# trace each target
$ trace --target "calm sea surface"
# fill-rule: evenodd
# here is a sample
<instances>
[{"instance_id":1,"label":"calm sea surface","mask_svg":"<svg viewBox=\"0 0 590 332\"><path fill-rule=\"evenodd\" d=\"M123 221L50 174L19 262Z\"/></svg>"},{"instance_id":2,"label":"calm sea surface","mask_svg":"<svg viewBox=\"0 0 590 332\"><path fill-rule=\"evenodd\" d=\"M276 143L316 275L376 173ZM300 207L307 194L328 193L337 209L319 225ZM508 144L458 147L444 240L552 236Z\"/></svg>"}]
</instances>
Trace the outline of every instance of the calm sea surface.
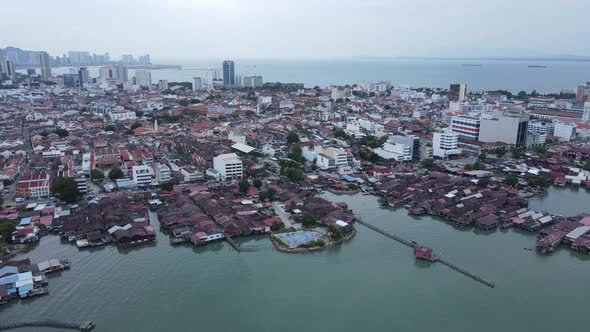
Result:
<instances>
[{"instance_id":1,"label":"calm sea surface","mask_svg":"<svg viewBox=\"0 0 590 332\"><path fill-rule=\"evenodd\" d=\"M565 90L573 91L576 86L590 79L590 62L558 62L467 60L364 60L360 59L344 60L247 60L235 59L236 74L249 75L255 74L263 76L265 82L291 82L304 83L305 87L352 84L364 81L389 80L396 86L447 88L451 82L465 82L470 90L476 91L501 89L516 92L523 90L529 92L535 89L542 93L558 92ZM165 69L152 71L152 81L156 82L161 79L191 82L194 76L204 77L208 69L221 67L221 60L199 61L156 61L158 63L182 65L182 69ZM68 72L68 68L55 68L53 72L59 74ZM91 68L91 76L98 76L98 68ZM548 68L529 68L528 65L544 65ZM463 64L478 64L482 66L463 66ZM134 75L134 70L129 70L130 77Z\"/></svg>"},{"instance_id":2,"label":"calm sea surface","mask_svg":"<svg viewBox=\"0 0 590 332\"><path fill-rule=\"evenodd\" d=\"M337 196L326 193L325 198L335 201L344 201L364 220L409 239L429 245L451 261L496 283L496 289L488 288L441 265L415 261L409 249L359 225L357 236L350 242L317 254L303 255L284 254L271 250L271 242L265 237L246 240L245 244L259 247L259 252L238 254L223 242L202 248L170 247L167 236L159 233L157 245L131 250L122 250L109 246L93 250L79 250L73 246L62 244L56 236L45 237L34 250L17 258L30 257L35 263L49 258L69 258L73 269L50 278L50 295L0 306L0 323L32 319L54 319L76 322L92 319L97 325L96 331L319 331L548 331L579 330L587 326L587 304L590 297L590 258L561 249L551 255L543 256L522 248L534 248L536 236L515 230L487 233L471 230L459 231L441 221L429 217L411 218L404 209L380 209L377 199L371 196ZM539 200L537 207L554 212L589 210L590 194L583 190L566 194L577 198L562 200L563 191L550 190L547 196Z\"/></svg>"}]
</instances>

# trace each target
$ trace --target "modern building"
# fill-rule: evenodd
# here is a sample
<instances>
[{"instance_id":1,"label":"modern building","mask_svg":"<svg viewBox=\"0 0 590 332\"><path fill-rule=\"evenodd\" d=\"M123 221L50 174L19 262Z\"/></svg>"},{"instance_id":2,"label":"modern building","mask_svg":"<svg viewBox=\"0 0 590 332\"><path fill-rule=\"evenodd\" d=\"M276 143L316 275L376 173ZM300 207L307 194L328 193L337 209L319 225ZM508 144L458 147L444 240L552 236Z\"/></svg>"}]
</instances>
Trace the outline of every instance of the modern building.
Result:
<instances>
[{"instance_id":1,"label":"modern building","mask_svg":"<svg viewBox=\"0 0 590 332\"><path fill-rule=\"evenodd\" d=\"M588 97L590 96L590 82L587 82L583 85L581 85L577 87L576 92L576 100L581 102L585 102L588 101Z\"/></svg>"},{"instance_id":2,"label":"modern building","mask_svg":"<svg viewBox=\"0 0 590 332\"><path fill-rule=\"evenodd\" d=\"M151 63L150 56L151 55L147 54L143 56L138 56L138 63L141 65L150 65Z\"/></svg>"},{"instance_id":3,"label":"modern building","mask_svg":"<svg viewBox=\"0 0 590 332\"><path fill-rule=\"evenodd\" d=\"M105 66L99 68L99 77L103 80L116 80L117 78L117 72L114 66Z\"/></svg>"},{"instance_id":4,"label":"modern building","mask_svg":"<svg viewBox=\"0 0 590 332\"><path fill-rule=\"evenodd\" d=\"M389 137L388 142L393 143L402 144L408 148L409 148L409 153L411 157L409 160L413 162L417 162L420 161L420 148L421 146L419 137L412 135L395 135ZM407 162L407 158L403 160Z\"/></svg>"},{"instance_id":5,"label":"modern building","mask_svg":"<svg viewBox=\"0 0 590 332\"><path fill-rule=\"evenodd\" d=\"M82 87L82 83L80 79L80 75L78 74L64 74L63 77L63 83L65 87L76 88Z\"/></svg>"},{"instance_id":6,"label":"modern building","mask_svg":"<svg viewBox=\"0 0 590 332\"><path fill-rule=\"evenodd\" d=\"M479 141L484 143L501 142L512 145L518 148L522 148L526 147L528 128L528 116L522 112L508 111L496 113L492 118L482 118L479 137Z\"/></svg>"},{"instance_id":7,"label":"modern building","mask_svg":"<svg viewBox=\"0 0 590 332\"><path fill-rule=\"evenodd\" d=\"M203 90L203 81L201 77L193 77L192 90L195 91Z\"/></svg>"},{"instance_id":8,"label":"modern building","mask_svg":"<svg viewBox=\"0 0 590 332\"><path fill-rule=\"evenodd\" d=\"M171 175L171 171L169 167L167 165L158 163L154 168L155 170L155 175L156 179L159 183L163 183L168 182L172 179Z\"/></svg>"},{"instance_id":9,"label":"modern building","mask_svg":"<svg viewBox=\"0 0 590 332\"><path fill-rule=\"evenodd\" d=\"M454 83L450 85L449 92L448 100L454 102L462 102L465 100L466 96L466 84L462 83Z\"/></svg>"},{"instance_id":10,"label":"modern building","mask_svg":"<svg viewBox=\"0 0 590 332\"><path fill-rule=\"evenodd\" d=\"M51 68L50 63L50 58L48 53L46 52L40 52L38 53L39 59L39 64L41 68L41 78L46 79L52 76Z\"/></svg>"},{"instance_id":11,"label":"modern building","mask_svg":"<svg viewBox=\"0 0 590 332\"><path fill-rule=\"evenodd\" d=\"M433 133L433 156L441 158L445 158L454 155L458 155L462 153L462 149L458 148L458 143L459 135L450 128L446 128L443 132L437 132Z\"/></svg>"},{"instance_id":12,"label":"modern building","mask_svg":"<svg viewBox=\"0 0 590 332\"><path fill-rule=\"evenodd\" d=\"M13 80L16 79L16 73L13 62L9 59L5 59L3 62L3 68L2 70L6 77Z\"/></svg>"},{"instance_id":13,"label":"modern building","mask_svg":"<svg viewBox=\"0 0 590 332\"><path fill-rule=\"evenodd\" d=\"M152 83L151 76L151 72L148 70L136 70L135 75L136 80L136 84L143 87L151 87Z\"/></svg>"},{"instance_id":14,"label":"modern building","mask_svg":"<svg viewBox=\"0 0 590 332\"><path fill-rule=\"evenodd\" d=\"M560 142L561 141L570 141L574 139L576 135L576 129L577 127L575 123L569 122L561 122L559 121L554 123L554 131L553 136L559 137Z\"/></svg>"},{"instance_id":15,"label":"modern building","mask_svg":"<svg viewBox=\"0 0 590 332\"><path fill-rule=\"evenodd\" d=\"M587 100L584 104L583 110L583 114L582 121L589 121L590 119L590 102L588 101Z\"/></svg>"},{"instance_id":16,"label":"modern building","mask_svg":"<svg viewBox=\"0 0 590 332\"><path fill-rule=\"evenodd\" d=\"M132 167L133 182L138 186L147 186L151 185L152 181L152 168L146 165L138 165Z\"/></svg>"},{"instance_id":17,"label":"modern building","mask_svg":"<svg viewBox=\"0 0 590 332\"><path fill-rule=\"evenodd\" d=\"M245 76L243 77L242 78L242 84L244 87L255 88L262 87L263 85L263 80L262 76Z\"/></svg>"},{"instance_id":18,"label":"modern building","mask_svg":"<svg viewBox=\"0 0 590 332\"><path fill-rule=\"evenodd\" d=\"M169 86L168 88L168 80L159 80L158 83L158 89L161 90L168 90Z\"/></svg>"},{"instance_id":19,"label":"modern building","mask_svg":"<svg viewBox=\"0 0 590 332\"><path fill-rule=\"evenodd\" d=\"M243 175L243 167L242 162L238 156L234 153L230 153L228 154L224 154L214 157L213 162L213 168L221 174L221 180L230 180L241 179Z\"/></svg>"},{"instance_id":20,"label":"modern building","mask_svg":"<svg viewBox=\"0 0 590 332\"><path fill-rule=\"evenodd\" d=\"M481 119L479 118L467 116L453 116L451 120L451 130L456 133L462 138L467 140L478 141L479 137Z\"/></svg>"},{"instance_id":21,"label":"modern building","mask_svg":"<svg viewBox=\"0 0 590 332\"><path fill-rule=\"evenodd\" d=\"M68 57L71 65L91 65L93 61L91 56L90 56L89 52L79 51L68 51Z\"/></svg>"},{"instance_id":22,"label":"modern building","mask_svg":"<svg viewBox=\"0 0 590 332\"><path fill-rule=\"evenodd\" d=\"M78 73L81 84L81 86L84 86L84 84L90 83L90 77L88 69L85 67L81 67L80 69L79 67Z\"/></svg>"},{"instance_id":23,"label":"modern building","mask_svg":"<svg viewBox=\"0 0 590 332\"><path fill-rule=\"evenodd\" d=\"M122 63L119 63L115 65L116 76L119 81L123 82L127 82L129 81L128 74L128 69L126 65ZM150 81L151 83L151 78Z\"/></svg>"},{"instance_id":24,"label":"modern building","mask_svg":"<svg viewBox=\"0 0 590 332\"><path fill-rule=\"evenodd\" d=\"M235 86L235 73L234 62L231 60L227 60L223 61L223 85L226 86Z\"/></svg>"}]
</instances>

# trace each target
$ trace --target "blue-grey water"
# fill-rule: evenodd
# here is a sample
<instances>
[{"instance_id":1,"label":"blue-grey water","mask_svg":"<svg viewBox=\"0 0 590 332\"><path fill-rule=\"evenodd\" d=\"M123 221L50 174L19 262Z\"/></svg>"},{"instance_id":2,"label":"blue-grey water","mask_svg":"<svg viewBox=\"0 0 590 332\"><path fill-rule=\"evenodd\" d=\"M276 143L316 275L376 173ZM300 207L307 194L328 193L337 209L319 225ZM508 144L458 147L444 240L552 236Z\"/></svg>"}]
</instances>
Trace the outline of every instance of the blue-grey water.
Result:
<instances>
[{"instance_id":1,"label":"blue-grey water","mask_svg":"<svg viewBox=\"0 0 590 332\"><path fill-rule=\"evenodd\" d=\"M319 253L307 255L291 255L272 251L270 241L265 237L244 240L248 245L260 247L260 252L237 254L224 242L198 249L189 246L171 247L166 236L158 233L158 245L130 250L122 250L109 246L94 250L78 250L74 246L62 244L56 236L44 237L37 248L20 258L28 256L35 262L54 257L71 259L72 269L50 278L50 295L0 306L0 322L12 322L30 319L55 319L69 321L93 320L97 325L96 331L302 331L318 332L331 331L525 331L548 332L584 329L587 324L587 305L590 294L587 277L590 273L590 258L562 249L545 256L522 248L534 248L535 236L518 230L498 231L491 233L469 230L460 231L439 220L429 217L411 218L404 209L380 209L377 199L371 196L340 196L325 194L332 201L344 201L364 220L409 239L429 245L448 259L496 283L496 289L488 288L441 265L415 261L410 249L359 225L357 235L352 241ZM550 191L543 204L544 210L553 211L570 202L551 199L554 192ZM575 193L588 203L590 194L584 190Z\"/></svg>"},{"instance_id":2,"label":"blue-grey water","mask_svg":"<svg viewBox=\"0 0 590 332\"><path fill-rule=\"evenodd\" d=\"M540 61L450 60L426 60L404 59L378 60L353 59L349 60L267 60L235 59L236 74L249 75L262 75L265 82L291 82L304 83L305 87L352 84L364 81L390 80L395 86L446 88L453 82L465 82L470 90L474 91L503 89L516 93L522 90L529 92L533 90L544 93L559 92L563 90L573 91L576 86L590 80L590 62ZM153 59L158 63L182 65L182 69L164 69L151 71L154 83L161 79L192 82L192 78L197 76L204 77L207 69L220 68L222 60L190 60L178 61ZM68 72L66 68L55 68L54 73ZM528 65L544 65L548 68L529 68ZM98 76L98 68L92 68L91 74ZM462 64L481 64L481 67L465 66ZM130 77L135 72L130 69Z\"/></svg>"}]
</instances>

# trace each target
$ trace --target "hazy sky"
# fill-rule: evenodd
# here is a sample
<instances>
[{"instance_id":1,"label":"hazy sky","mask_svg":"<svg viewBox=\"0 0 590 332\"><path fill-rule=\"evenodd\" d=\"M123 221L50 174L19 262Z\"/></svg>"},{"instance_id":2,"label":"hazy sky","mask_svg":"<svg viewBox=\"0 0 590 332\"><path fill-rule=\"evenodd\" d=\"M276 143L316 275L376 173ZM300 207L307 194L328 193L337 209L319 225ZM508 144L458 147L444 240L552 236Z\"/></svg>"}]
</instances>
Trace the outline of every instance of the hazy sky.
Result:
<instances>
[{"instance_id":1,"label":"hazy sky","mask_svg":"<svg viewBox=\"0 0 590 332\"><path fill-rule=\"evenodd\" d=\"M46 50L55 56L70 50L82 50L99 53L108 52L117 57L122 53L150 53L154 59L221 58L317 58L363 56L474 56L566 54L590 55L586 19L590 8L590 0L114 0L1 0L0 47L11 46L35 50Z\"/></svg>"}]
</instances>

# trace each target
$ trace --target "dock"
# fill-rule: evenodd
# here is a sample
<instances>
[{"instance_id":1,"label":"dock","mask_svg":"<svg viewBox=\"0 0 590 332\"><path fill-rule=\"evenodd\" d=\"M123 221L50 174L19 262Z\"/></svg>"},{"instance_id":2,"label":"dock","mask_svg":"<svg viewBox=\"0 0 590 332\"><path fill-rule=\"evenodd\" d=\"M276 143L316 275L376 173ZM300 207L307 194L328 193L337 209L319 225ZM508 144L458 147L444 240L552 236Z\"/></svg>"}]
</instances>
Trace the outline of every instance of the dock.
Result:
<instances>
[{"instance_id":1,"label":"dock","mask_svg":"<svg viewBox=\"0 0 590 332\"><path fill-rule=\"evenodd\" d=\"M0 331L4 331L12 329L27 327L44 327L55 328L76 330L83 331L89 331L93 329L96 325L91 321L85 321L81 323L77 324L73 323L66 323L57 321L49 320L44 321L34 321L17 323L0 325Z\"/></svg>"},{"instance_id":2,"label":"dock","mask_svg":"<svg viewBox=\"0 0 590 332\"><path fill-rule=\"evenodd\" d=\"M436 256L431 262L438 262L468 277L482 284L491 288L495 288L495 284L475 274L452 263L440 256ZM398 236L390 233L380 228L365 222L357 218L356 222L382 235L402 244L414 249L416 244L415 242L409 241Z\"/></svg>"},{"instance_id":3,"label":"dock","mask_svg":"<svg viewBox=\"0 0 590 332\"><path fill-rule=\"evenodd\" d=\"M239 253L241 253L241 246L234 240L231 237L227 236L229 237L225 237L226 242L232 246L234 250L235 250Z\"/></svg>"}]
</instances>

